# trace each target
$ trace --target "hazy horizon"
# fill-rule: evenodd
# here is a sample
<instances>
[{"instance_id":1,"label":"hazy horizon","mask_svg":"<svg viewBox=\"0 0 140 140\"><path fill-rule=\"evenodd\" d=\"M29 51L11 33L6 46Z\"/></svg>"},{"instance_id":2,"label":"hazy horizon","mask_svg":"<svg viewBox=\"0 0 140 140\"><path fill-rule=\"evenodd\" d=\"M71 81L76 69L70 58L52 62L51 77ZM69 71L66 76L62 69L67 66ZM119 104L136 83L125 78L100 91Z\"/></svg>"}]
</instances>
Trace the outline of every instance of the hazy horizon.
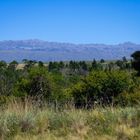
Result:
<instances>
[{"instance_id":1,"label":"hazy horizon","mask_svg":"<svg viewBox=\"0 0 140 140\"><path fill-rule=\"evenodd\" d=\"M66 44L81 45L95 44L104 45L113 45L126 44L126 43L131 44L140 44L140 43L130 42L132 41L127 41L116 43L111 43L113 44L109 43L100 43L96 42L82 43L67 42L59 41L50 41L41 39L33 38L34 39L31 38L29 39L12 39L14 40L10 39L4 40L0 40L0 42L6 42L11 41L15 42L18 41L16 42L21 41L37 41L41 42L56 43L61 43L59 44L63 43L61 44L65 43L63 44L67 43Z\"/></svg>"}]
</instances>

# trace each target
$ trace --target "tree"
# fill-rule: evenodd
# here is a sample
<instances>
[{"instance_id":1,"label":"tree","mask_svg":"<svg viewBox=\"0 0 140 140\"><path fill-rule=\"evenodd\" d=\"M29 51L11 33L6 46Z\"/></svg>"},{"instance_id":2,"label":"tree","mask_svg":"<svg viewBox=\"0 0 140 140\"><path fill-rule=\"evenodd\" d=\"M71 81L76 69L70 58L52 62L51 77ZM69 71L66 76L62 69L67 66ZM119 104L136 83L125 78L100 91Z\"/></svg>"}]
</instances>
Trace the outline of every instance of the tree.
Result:
<instances>
[{"instance_id":1,"label":"tree","mask_svg":"<svg viewBox=\"0 0 140 140\"><path fill-rule=\"evenodd\" d=\"M111 62L109 63L108 64L108 70L111 71L114 69L114 64L115 63Z\"/></svg>"},{"instance_id":2,"label":"tree","mask_svg":"<svg viewBox=\"0 0 140 140\"><path fill-rule=\"evenodd\" d=\"M88 67L85 61L81 61L80 60L79 65L81 68L82 69L86 71L88 70Z\"/></svg>"},{"instance_id":3,"label":"tree","mask_svg":"<svg viewBox=\"0 0 140 140\"><path fill-rule=\"evenodd\" d=\"M138 51L134 52L131 56L133 58L132 63L132 67L139 73L137 73L139 77L140 75L140 51Z\"/></svg>"},{"instance_id":4,"label":"tree","mask_svg":"<svg viewBox=\"0 0 140 140\"><path fill-rule=\"evenodd\" d=\"M17 66L18 66L18 62L14 60L14 62L13 60L10 64L9 62L8 68L12 70L16 70Z\"/></svg>"},{"instance_id":5,"label":"tree","mask_svg":"<svg viewBox=\"0 0 140 140\"><path fill-rule=\"evenodd\" d=\"M48 66L48 70L51 71L53 68L53 62L50 61Z\"/></svg>"},{"instance_id":6,"label":"tree","mask_svg":"<svg viewBox=\"0 0 140 140\"><path fill-rule=\"evenodd\" d=\"M37 62L38 61L32 60L23 59L23 61L25 65L25 69L28 69L34 66Z\"/></svg>"},{"instance_id":7,"label":"tree","mask_svg":"<svg viewBox=\"0 0 140 140\"><path fill-rule=\"evenodd\" d=\"M101 58L100 63L105 63L105 61L106 60L102 59Z\"/></svg>"},{"instance_id":8,"label":"tree","mask_svg":"<svg viewBox=\"0 0 140 140\"><path fill-rule=\"evenodd\" d=\"M80 67L78 62L74 61L71 60L69 63L69 67L72 73L73 71L74 73L78 70L79 70Z\"/></svg>"},{"instance_id":9,"label":"tree","mask_svg":"<svg viewBox=\"0 0 140 140\"><path fill-rule=\"evenodd\" d=\"M7 67L7 63L6 62L2 60L1 62L0 60L0 69L5 69Z\"/></svg>"},{"instance_id":10,"label":"tree","mask_svg":"<svg viewBox=\"0 0 140 140\"><path fill-rule=\"evenodd\" d=\"M97 69L98 65L96 60L94 59L92 63L92 69Z\"/></svg>"},{"instance_id":11,"label":"tree","mask_svg":"<svg viewBox=\"0 0 140 140\"><path fill-rule=\"evenodd\" d=\"M45 64L41 61L39 61L38 64L39 67L43 67L44 65Z\"/></svg>"},{"instance_id":12,"label":"tree","mask_svg":"<svg viewBox=\"0 0 140 140\"><path fill-rule=\"evenodd\" d=\"M29 95L31 96L35 96L40 98L41 96L42 100L45 96L45 98L49 98L51 94L51 86L48 79L44 76L42 75L36 75L33 77L32 78L30 82L30 88Z\"/></svg>"},{"instance_id":13,"label":"tree","mask_svg":"<svg viewBox=\"0 0 140 140\"><path fill-rule=\"evenodd\" d=\"M124 69L125 66L123 61L122 60L118 60L117 59L116 64L120 69Z\"/></svg>"},{"instance_id":14,"label":"tree","mask_svg":"<svg viewBox=\"0 0 140 140\"><path fill-rule=\"evenodd\" d=\"M126 63L127 62L127 58L125 57L126 56L122 57L123 62Z\"/></svg>"},{"instance_id":15,"label":"tree","mask_svg":"<svg viewBox=\"0 0 140 140\"><path fill-rule=\"evenodd\" d=\"M6 67L5 69L1 69L0 72L0 95L8 96L12 95L12 91L14 86L18 79L21 74L19 71L13 71L13 70Z\"/></svg>"},{"instance_id":16,"label":"tree","mask_svg":"<svg viewBox=\"0 0 140 140\"><path fill-rule=\"evenodd\" d=\"M60 61L59 64L59 68L62 69L66 66L65 65L63 61Z\"/></svg>"}]
</instances>

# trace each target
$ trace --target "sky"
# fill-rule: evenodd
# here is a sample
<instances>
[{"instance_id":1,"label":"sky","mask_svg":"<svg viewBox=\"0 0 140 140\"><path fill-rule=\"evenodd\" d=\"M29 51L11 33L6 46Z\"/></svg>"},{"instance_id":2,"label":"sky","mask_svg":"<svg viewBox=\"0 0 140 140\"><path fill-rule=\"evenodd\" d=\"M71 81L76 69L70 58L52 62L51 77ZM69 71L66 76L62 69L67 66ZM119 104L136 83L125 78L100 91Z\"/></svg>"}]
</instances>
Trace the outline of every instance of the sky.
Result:
<instances>
[{"instance_id":1,"label":"sky","mask_svg":"<svg viewBox=\"0 0 140 140\"><path fill-rule=\"evenodd\" d=\"M49 41L59 42L80 43L95 43L114 44L121 43L129 41L135 43L140 43L140 0L0 0L0 40L18 40L35 39L39 39Z\"/></svg>"}]
</instances>

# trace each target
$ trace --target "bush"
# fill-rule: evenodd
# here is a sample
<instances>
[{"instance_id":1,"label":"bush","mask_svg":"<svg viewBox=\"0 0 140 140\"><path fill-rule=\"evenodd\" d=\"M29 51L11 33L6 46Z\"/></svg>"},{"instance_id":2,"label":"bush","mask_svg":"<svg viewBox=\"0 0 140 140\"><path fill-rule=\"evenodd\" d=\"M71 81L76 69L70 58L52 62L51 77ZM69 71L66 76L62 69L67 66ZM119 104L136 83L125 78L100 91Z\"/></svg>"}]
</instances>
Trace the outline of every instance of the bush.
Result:
<instances>
[{"instance_id":1,"label":"bush","mask_svg":"<svg viewBox=\"0 0 140 140\"><path fill-rule=\"evenodd\" d=\"M116 104L117 103L123 106L134 106L140 104L140 91L135 91L134 93L130 93L126 92L121 93L116 100Z\"/></svg>"},{"instance_id":2,"label":"bush","mask_svg":"<svg viewBox=\"0 0 140 140\"><path fill-rule=\"evenodd\" d=\"M49 74L45 68L43 67L34 67L30 69L27 76L24 76L18 80L14 88L13 94L16 96L18 96L23 97L27 95L28 96L38 97L45 98L45 99L50 97L52 92L52 86L53 84L51 82L51 78Z\"/></svg>"},{"instance_id":3,"label":"bush","mask_svg":"<svg viewBox=\"0 0 140 140\"><path fill-rule=\"evenodd\" d=\"M128 91L133 88L133 81L130 74L125 71L113 71L109 72L101 71L92 71L87 77L77 84L72 88L71 93L73 95L76 106L92 106L95 102L99 101L104 104L109 104L113 103L114 99L115 98L119 96L123 91Z\"/></svg>"}]
</instances>

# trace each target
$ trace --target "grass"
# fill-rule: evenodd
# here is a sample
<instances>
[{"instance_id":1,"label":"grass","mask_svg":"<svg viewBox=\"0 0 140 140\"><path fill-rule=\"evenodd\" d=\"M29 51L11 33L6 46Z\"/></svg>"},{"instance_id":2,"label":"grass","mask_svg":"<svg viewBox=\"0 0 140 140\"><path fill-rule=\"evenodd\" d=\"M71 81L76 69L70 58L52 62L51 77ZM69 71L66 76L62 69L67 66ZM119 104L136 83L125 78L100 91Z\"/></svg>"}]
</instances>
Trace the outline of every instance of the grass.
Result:
<instances>
[{"instance_id":1,"label":"grass","mask_svg":"<svg viewBox=\"0 0 140 140\"><path fill-rule=\"evenodd\" d=\"M69 109L58 110L45 106L42 108L38 108L35 104L34 106L29 99L24 104L20 101L13 101L4 106L0 108L0 140L58 140L66 140L64 139L71 140L140 140L140 110L139 106L134 108L135 107L128 107L124 108L116 107L118 108L108 107L107 108L97 107L92 110L83 110L73 108Z\"/></svg>"}]
</instances>

